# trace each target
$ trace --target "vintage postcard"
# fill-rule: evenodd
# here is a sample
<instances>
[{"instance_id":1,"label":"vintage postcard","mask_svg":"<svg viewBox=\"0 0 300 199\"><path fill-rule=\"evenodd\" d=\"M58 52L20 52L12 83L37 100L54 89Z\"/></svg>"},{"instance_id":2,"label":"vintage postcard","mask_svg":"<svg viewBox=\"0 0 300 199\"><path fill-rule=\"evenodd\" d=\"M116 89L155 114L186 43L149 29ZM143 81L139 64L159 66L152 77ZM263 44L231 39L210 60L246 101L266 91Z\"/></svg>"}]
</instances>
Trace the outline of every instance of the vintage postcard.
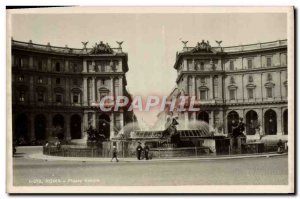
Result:
<instances>
[{"instance_id":1,"label":"vintage postcard","mask_svg":"<svg viewBox=\"0 0 300 199\"><path fill-rule=\"evenodd\" d=\"M39 8L7 9L7 165L7 193L13 193L295 193L294 157L294 7L67 7L62 8Z\"/></svg>"}]
</instances>

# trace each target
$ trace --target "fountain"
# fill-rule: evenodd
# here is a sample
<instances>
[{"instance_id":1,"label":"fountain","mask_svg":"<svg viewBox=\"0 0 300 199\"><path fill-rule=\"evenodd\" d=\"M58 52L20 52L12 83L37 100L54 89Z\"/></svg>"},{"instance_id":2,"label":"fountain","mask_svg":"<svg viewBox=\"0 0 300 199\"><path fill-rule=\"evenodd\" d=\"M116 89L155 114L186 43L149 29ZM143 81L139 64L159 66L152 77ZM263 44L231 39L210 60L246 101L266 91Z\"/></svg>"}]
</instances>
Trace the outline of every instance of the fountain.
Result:
<instances>
[{"instance_id":1,"label":"fountain","mask_svg":"<svg viewBox=\"0 0 300 199\"><path fill-rule=\"evenodd\" d=\"M223 135L216 135L212 132L209 131L209 126L206 122L196 120L191 121L171 118L166 125L154 128L150 128L145 124L136 122L128 123L120 130L118 134L109 140L101 135L100 133L91 126L92 122L89 122L89 126L86 131L84 138L79 140L72 140L70 145L64 145L59 148L51 147L44 147L44 154L50 155L65 156L88 157L110 157L113 146L116 146L120 157L136 157L136 146L140 143L144 146L150 147L150 153L153 158L161 158L182 157L217 154L229 154L230 140ZM110 122L105 121L109 126ZM118 130L113 128L113 132Z\"/></svg>"},{"instance_id":2,"label":"fountain","mask_svg":"<svg viewBox=\"0 0 300 199\"><path fill-rule=\"evenodd\" d=\"M117 146L122 152L126 157L135 155L136 146L140 143L145 146L149 146L153 157L157 158L180 157L195 156L205 154L216 154L225 153L229 152L229 139L226 138L225 135L214 135L214 133L209 131L209 126L206 122L202 121L186 121L178 119L176 121L176 130L172 132L167 128L162 127L158 127L152 130L147 129L147 130L139 128L134 124L129 124L124 127L124 133L119 135L112 139L113 144ZM163 129L165 130L158 130Z\"/></svg>"}]
</instances>

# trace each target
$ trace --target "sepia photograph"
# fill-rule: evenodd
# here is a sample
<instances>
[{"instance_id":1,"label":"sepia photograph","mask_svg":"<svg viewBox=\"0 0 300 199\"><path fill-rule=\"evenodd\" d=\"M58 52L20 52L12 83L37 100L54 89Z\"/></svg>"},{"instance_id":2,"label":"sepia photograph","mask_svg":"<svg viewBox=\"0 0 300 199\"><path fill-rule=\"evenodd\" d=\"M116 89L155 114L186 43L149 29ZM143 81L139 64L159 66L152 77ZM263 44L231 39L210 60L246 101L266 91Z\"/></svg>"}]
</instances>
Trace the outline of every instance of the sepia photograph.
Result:
<instances>
[{"instance_id":1,"label":"sepia photograph","mask_svg":"<svg viewBox=\"0 0 300 199\"><path fill-rule=\"evenodd\" d=\"M6 46L6 78L7 128L6 133L7 177L6 192L11 193L217 193L295 193L294 158L294 7L81 7L77 7L7 9Z\"/></svg>"}]
</instances>

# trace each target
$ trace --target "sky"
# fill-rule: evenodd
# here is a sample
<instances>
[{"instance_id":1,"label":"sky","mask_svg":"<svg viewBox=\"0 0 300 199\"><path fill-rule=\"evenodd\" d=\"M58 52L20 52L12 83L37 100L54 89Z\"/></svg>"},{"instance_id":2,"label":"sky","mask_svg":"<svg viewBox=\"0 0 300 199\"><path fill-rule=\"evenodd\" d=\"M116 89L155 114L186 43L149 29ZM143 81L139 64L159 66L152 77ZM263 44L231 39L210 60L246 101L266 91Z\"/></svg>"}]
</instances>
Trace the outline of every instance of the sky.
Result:
<instances>
[{"instance_id":1,"label":"sky","mask_svg":"<svg viewBox=\"0 0 300 199\"><path fill-rule=\"evenodd\" d=\"M176 85L175 81L178 74L173 67L175 62L176 52L182 50L183 45L181 40L188 40L188 46L195 46L198 41L209 40L212 46L217 46L214 40L222 40L222 46L230 46L272 41L280 39L287 39L287 19L286 14L276 13L261 14L255 13L229 13L215 14L211 13L201 14L198 13L194 14L86 14L12 14L12 35L14 39L27 42L31 40L35 43L46 44L49 42L54 46L63 46L68 45L69 47L82 48L81 41L89 41L88 47L92 47L97 42L101 41L108 42L111 47L117 47L116 41L124 41L123 46L123 51L128 53L128 61L129 71L126 75L127 81L127 89L133 96L138 95L146 96L151 95L155 95L164 96L169 94ZM157 111L147 112L136 112L139 120L151 125L156 121Z\"/></svg>"}]
</instances>

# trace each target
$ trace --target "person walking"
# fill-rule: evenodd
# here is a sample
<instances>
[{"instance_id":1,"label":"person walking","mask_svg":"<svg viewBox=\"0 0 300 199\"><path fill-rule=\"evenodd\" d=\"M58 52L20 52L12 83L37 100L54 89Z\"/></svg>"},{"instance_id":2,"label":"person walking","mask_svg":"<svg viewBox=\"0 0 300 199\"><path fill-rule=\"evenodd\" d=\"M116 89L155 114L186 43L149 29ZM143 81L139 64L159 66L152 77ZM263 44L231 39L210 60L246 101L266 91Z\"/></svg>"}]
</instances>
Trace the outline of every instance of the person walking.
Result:
<instances>
[{"instance_id":1,"label":"person walking","mask_svg":"<svg viewBox=\"0 0 300 199\"><path fill-rule=\"evenodd\" d=\"M278 149L277 150L278 153L283 153L284 151L283 150L284 146L283 148L284 145L281 139L280 138L277 144Z\"/></svg>"},{"instance_id":2,"label":"person walking","mask_svg":"<svg viewBox=\"0 0 300 199\"><path fill-rule=\"evenodd\" d=\"M145 145L144 149L145 157L146 160L149 160L149 153L150 149L148 145Z\"/></svg>"},{"instance_id":3,"label":"person walking","mask_svg":"<svg viewBox=\"0 0 300 199\"><path fill-rule=\"evenodd\" d=\"M119 161L117 157L117 150L116 146L113 146L113 150L111 162L112 162L115 157L116 161L116 162L120 162Z\"/></svg>"},{"instance_id":4,"label":"person walking","mask_svg":"<svg viewBox=\"0 0 300 199\"><path fill-rule=\"evenodd\" d=\"M140 160L141 160L141 156L143 149L140 142L139 141L137 148L136 149L137 155L137 159Z\"/></svg>"}]
</instances>

